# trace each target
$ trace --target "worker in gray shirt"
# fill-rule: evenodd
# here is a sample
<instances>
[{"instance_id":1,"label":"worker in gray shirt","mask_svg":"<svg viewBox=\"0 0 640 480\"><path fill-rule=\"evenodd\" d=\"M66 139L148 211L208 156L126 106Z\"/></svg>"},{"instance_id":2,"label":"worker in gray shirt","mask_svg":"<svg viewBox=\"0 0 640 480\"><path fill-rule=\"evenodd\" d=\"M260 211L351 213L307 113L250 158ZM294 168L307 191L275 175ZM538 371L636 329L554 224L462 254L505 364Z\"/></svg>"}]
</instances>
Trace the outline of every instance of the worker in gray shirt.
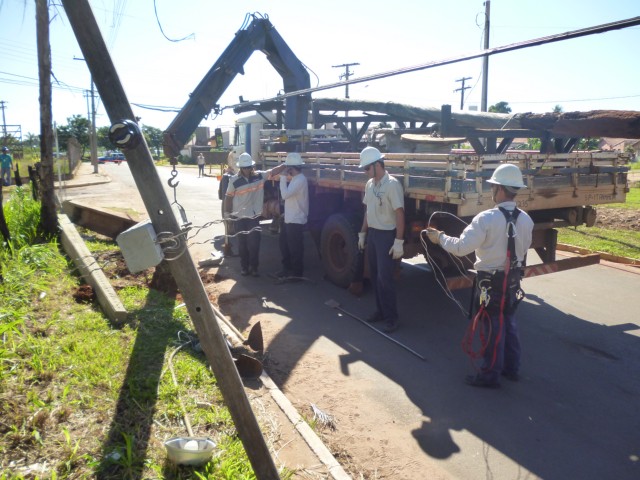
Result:
<instances>
[{"instance_id":1,"label":"worker in gray shirt","mask_svg":"<svg viewBox=\"0 0 640 480\"><path fill-rule=\"evenodd\" d=\"M376 302L376 310L368 319L369 323L384 321L383 330L388 333L395 331L399 326L394 275L396 261L401 259L404 253L404 198L402 186L398 180L388 174L384 165L384 157L376 147L365 147L360 154L360 168L364 169L369 177L366 186L363 200L366 210L361 230L358 235L358 246L361 251L367 248L370 278L373 286Z\"/></svg>"}]
</instances>

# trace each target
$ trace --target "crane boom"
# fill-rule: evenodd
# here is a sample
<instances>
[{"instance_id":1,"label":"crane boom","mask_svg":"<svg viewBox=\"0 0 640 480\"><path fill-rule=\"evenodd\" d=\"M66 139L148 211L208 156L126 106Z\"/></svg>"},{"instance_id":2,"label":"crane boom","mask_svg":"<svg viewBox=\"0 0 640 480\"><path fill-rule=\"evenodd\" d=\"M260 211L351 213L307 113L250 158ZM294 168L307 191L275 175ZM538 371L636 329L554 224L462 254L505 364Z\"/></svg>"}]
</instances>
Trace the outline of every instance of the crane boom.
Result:
<instances>
[{"instance_id":1,"label":"crane boom","mask_svg":"<svg viewBox=\"0 0 640 480\"><path fill-rule=\"evenodd\" d=\"M236 33L235 37L191 94L190 98L164 133L163 145L165 154L171 158L176 157L200 122L216 105L222 95L238 73L244 74L243 66L255 50L264 52L269 62L283 79L285 93L310 88L310 77L304 66L267 18L253 14L251 23ZM286 98L285 128L298 129L306 128L309 108L310 93Z\"/></svg>"}]
</instances>

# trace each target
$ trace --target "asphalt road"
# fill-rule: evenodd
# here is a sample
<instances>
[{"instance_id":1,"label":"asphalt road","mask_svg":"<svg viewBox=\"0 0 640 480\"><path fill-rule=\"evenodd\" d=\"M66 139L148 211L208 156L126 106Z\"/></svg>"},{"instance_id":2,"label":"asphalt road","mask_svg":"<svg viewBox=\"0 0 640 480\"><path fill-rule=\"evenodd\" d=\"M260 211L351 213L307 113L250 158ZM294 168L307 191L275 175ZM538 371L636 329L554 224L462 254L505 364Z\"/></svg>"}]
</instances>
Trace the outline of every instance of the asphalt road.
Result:
<instances>
[{"instance_id":1,"label":"asphalt road","mask_svg":"<svg viewBox=\"0 0 640 480\"><path fill-rule=\"evenodd\" d=\"M425 362L350 318L324 305L331 298L345 309L363 317L370 313L374 305L371 291L357 298L323 280L320 263L312 242L307 237L306 274L311 281L293 285L276 285L266 277L241 279L244 287L274 308L274 323L283 329L267 345L272 356L293 369L280 372L278 380L293 397L314 387L301 385L305 376L297 370L309 367L304 360L312 356L344 392L344 399L336 399L336 410L361 409L362 405L344 405L345 399L361 397L364 405L375 410L369 432L356 439L375 455L383 437L395 442L396 478L408 478L401 465L410 464L413 472L436 466L444 477L467 479L505 478L584 479L640 479L640 271L611 264L602 264L530 279L523 284L528 296L519 309L519 325L523 347L521 382L504 384L501 390L482 390L466 386L461 379L472 370L459 345L468 322L457 306L444 294L420 259L405 263L398 284L401 326L393 337L426 358ZM197 178L197 169L180 168L176 196L195 228L221 218L215 177ZM66 198L80 198L106 208L138 208L142 205L126 164L100 166L113 180L110 184L67 190ZM216 224L203 229L190 241L193 260L206 259L222 229ZM277 238L264 230L260 268L263 273L279 270ZM237 258L226 258L221 267L226 276L237 276ZM465 308L468 303L468 291L455 293ZM170 170L161 167L160 176L166 184ZM367 412L361 412L360 422L366 422ZM170 201L175 193L167 187Z\"/></svg>"}]
</instances>

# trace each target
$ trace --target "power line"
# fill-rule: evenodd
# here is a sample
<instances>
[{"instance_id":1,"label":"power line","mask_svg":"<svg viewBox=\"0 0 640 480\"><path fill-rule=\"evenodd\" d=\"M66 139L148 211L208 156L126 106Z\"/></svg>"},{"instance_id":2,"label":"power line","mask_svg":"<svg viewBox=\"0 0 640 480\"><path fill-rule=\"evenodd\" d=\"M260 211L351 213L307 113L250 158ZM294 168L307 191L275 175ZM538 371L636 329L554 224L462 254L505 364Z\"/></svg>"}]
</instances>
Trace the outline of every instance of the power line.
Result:
<instances>
[{"instance_id":1,"label":"power line","mask_svg":"<svg viewBox=\"0 0 640 480\"><path fill-rule=\"evenodd\" d=\"M172 42L180 42L191 38L195 38L195 34L193 33L190 34L182 38L178 39L172 39L167 36L164 31L158 15L156 0L153 1L155 17L160 30L163 36L168 40Z\"/></svg>"},{"instance_id":2,"label":"power line","mask_svg":"<svg viewBox=\"0 0 640 480\"><path fill-rule=\"evenodd\" d=\"M612 100L630 98L635 98L640 97L640 93L635 95L618 96L610 97L591 98L583 99L561 100L532 101L510 101L509 104L531 104L554 103L563 103L582 102L593 101L608 100Z\"/></svg>"},{"instance_id":3,"label":"power line","mask_svg":"<svg viewBox=\"0 0 640 480\"><path fill-rule=\"evenodd\" d=\"M233 108L272 101L280 100L290 97L304 95L318 91L327 90L353 84L366 82L418 71L440 66L443 66L488 56L555 42L562 41L634 26L640 25L640 16L632 18L558 34L538 38L513 44L483 50L474 54L464 55L418 65L366 76L351 80L331 84L315 88L308 88L282 94L276 97L256 100L245 101L241 103L229 105L223 108Z\"/></svg>"}]
</instances>

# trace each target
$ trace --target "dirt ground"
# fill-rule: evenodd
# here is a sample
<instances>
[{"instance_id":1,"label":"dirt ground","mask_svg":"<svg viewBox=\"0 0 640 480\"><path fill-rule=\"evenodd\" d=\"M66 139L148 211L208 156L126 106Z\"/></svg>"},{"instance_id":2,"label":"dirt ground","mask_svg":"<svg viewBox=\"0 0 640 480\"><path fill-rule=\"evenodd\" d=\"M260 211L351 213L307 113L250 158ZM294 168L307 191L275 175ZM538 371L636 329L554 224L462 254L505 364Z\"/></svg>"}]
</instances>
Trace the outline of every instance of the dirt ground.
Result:
<instances>
[{"instance_id":1,"label":"dirt ground","mask_svg":"<svg viewBox=\"0 0 640 480\"><path fill-rule=\"evenodd\" d=\"M625 230L640 231L640 216L636 210L619 209L615 208L599 207L597 210L597 216L596 227L612 229L620 229Z\"/></svg>"},{"instance_id":2,"label":"dirt ground","mask_svg":"<svg viewBox=\"0 0 640 480\"><path fill-rule=\"evenodd\" d=\"M264 363L266 371L304 418L313 425L314 430L347 473L354 479L365 480L393 479L398 478L398 472L402 470L402 478L427 478L438 479L447 477L436 467L426 476L423 470L406 465L394 447L400 441L389 435L390 430L384 429L384 423L390 420L385 412L378 413L378 406L366 396L367 385L363 384L361 388L354 388L354 382L367 380L351 379L337 379L332 366L326 365L326 358L307 351L293 364L291 359L299 356L268 351L271 341L277 336L288 345L289 352L308 349L306 342L284 332L273 318L273 312L266 314L260 299L241 293L230 293L235 282L223 279L217 275L201 275L206 283L207 278L216 280L215 284L205 285L213 302L219 301L219 308L230 320L252 318L252 325L260 320L266 349ZM308 398L315 398L329 417L327 422L314 421L314 412ZM287 444L286 431L281 431L280 443ZM380 426L376 431L371 431L371 423ZM308 472L301 472L300 478L307 478ZM347 380L350 386L340 384ZM331 478L320 476L312 478Z\"/></svg>"}]
</instances>

